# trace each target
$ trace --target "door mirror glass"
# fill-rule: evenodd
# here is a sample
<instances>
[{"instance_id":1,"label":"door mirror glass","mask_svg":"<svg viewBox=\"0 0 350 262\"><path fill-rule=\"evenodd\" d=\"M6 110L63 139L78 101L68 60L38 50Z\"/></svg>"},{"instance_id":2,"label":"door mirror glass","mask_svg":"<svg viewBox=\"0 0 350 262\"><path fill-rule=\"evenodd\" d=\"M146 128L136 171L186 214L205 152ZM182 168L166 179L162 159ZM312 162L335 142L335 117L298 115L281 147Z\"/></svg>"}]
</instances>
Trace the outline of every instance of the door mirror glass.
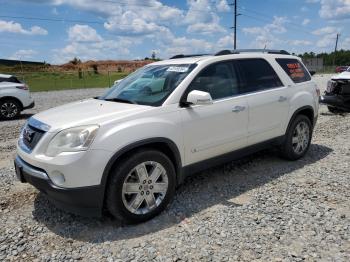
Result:
<instances>
[{"instance_id":1,"label":"door mirror glass","mask_svg":"<svg viewBox=\"0 0 350 262\"><path fill-rule=\"evenodd\" d=\"M190 92L187 97L187 103L191 104L192 105L208 105L213 103L213 101L211 95L207 92L195 90L194 90Z\"/></svg>"},{"instance_id":2,"label":"door mirror glass","mask_svg":"<svg viewBox=\"0 0 350 262\"><path fill-rule=\"evenodd\" d=\"M311 76L315 75L316 73L317 72L312 70L310 71L309 71Z\"/></svg>"}]
</instances>

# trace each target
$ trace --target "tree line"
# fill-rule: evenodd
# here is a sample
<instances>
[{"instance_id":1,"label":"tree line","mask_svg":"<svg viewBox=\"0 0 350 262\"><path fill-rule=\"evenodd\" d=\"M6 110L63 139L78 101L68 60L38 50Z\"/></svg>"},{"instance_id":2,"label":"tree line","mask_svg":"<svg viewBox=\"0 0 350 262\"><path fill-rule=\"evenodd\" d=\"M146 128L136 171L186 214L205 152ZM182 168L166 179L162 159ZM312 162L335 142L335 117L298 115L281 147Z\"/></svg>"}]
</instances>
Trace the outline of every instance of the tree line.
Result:
<instances>
[{"instance_id":1,"label":"tree line","mask_svg":"<svg viewBox=\"0 0 350 262\"><path fill-rule=\"evenodd\" d=\"M350 66L350 50L343 50L343 49L336 52L326 53L321 53L317 54L313 52L306 52L302 54L297 55L303 59L316 58L323 58L324 65L327 66L332 66L333 64L338 65L342 65L346 66L346 65Z\"/></svg>"}]
</instances>

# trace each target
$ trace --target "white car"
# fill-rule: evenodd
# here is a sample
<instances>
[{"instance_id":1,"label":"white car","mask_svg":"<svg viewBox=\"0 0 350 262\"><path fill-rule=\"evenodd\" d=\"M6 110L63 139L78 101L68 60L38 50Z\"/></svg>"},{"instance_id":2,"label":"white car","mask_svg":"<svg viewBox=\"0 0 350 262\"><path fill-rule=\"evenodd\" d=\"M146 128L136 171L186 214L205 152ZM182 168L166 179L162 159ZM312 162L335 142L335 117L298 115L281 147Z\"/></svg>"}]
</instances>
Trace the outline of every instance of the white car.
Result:
<instances>
[{"instance_id":1,"label":"white car","mask_svg":"<svg viewBox=\"0 0 350 262\"><path fill-rule=\"evenodd\" d=\"M162 211L173 198L176 187L181 184L186 176L212 166L239 158L267 147L278 146L285 157L294 161L305 155L310 145L313 129L317 119L319 90L299 58L284 51L232 51L224 50L215 55L207 56L177 56L173 59L152 63L133 73L98 98L79 101L42 112L29 119L20 134L15 162L17 176L21 181L30 183L46 194L56 205L68 211L86 215L101 215L102 210L108 210L112 215L129 223L136 223L150 219Z\"/></svg>"},{"instance_id":2,"label":"white car","mask_svg":"<svg viewBox=\"0 0 350 262\"><path fill-rule=\"evenodd\" d=\"M17 117L21 111L34 107L34 101L30 94L28 86L24 83L23 83L14 76L5 74L0 74L0 119L4 119L8 120Z\"/></svg>"}]
</instances>

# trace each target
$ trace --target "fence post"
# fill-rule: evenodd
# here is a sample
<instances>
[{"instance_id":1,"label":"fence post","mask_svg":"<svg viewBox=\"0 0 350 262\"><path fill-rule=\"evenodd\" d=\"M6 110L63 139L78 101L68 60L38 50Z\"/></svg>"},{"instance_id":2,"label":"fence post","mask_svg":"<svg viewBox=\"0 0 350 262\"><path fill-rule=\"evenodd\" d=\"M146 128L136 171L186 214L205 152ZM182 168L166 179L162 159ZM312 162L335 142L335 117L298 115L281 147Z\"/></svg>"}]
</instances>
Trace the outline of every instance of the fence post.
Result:
<instances>
[{"instance_id":1,"label":"fence post","mask_svg":"<svg viewBox=\"0 0 350 262\"><path fill-rule=\"evenodd\" d=\"M86 88L86 82L85 75L85 71L83 71L82 74L83 76L84 88Z\"/></svg>"},{"instance_id":2,"label":"fence post","mask_svg":"<svg viewBox=\"0 0 350 262\"><path fill-rule=\"evenodd\" d=\"M110 89L111 85L110 72L108 69L108 82L109 84L108 86Z\"/></svg>"}]
</instances>

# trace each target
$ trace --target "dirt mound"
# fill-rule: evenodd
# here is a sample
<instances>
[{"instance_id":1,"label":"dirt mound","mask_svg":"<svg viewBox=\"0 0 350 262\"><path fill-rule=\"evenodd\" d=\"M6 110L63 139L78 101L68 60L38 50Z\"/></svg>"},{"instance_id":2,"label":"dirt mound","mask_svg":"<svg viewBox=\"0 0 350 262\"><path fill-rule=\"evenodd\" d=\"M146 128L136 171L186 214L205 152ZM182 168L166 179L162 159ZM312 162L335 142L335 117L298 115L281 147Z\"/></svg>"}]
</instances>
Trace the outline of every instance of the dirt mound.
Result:
<instances>
[{"instance_id":1,"label":"dirt mound","mask_svg":"<svg viewBox=\"0 0 350 262\"><path fill-rule=\"evenodd\" d=\"M78 63L79 64L68 63L61 65L57 66L53 66L58 70L67 71L74 71L79 69L79 68L83 70L93 70L95 69L101 71L111 71L130 72L134 71L139 68L143 66L153 62L152 60L141 60L137 61L119 60L105 60L97 61L89 60L89 61Z\"/></svg>"}]
</instances>

